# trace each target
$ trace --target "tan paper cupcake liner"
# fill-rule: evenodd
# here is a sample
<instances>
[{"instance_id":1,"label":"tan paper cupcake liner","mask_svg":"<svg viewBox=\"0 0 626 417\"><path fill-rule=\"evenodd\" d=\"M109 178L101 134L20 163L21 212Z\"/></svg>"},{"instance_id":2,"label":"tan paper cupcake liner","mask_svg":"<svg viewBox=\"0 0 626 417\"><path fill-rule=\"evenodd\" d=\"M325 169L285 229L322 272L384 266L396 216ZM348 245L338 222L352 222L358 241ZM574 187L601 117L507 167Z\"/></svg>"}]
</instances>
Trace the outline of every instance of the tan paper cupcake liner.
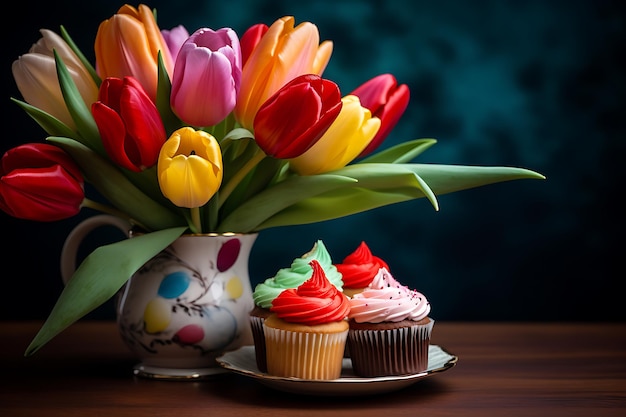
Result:
<instances>
[{"instance_id":1,"label":"tan paper cupcake liner","mask_svg":"<svg viewBox=\"0 0 626 417\"><path fill-rule=\"evenodd\" d=\"M264 326L266 348L267 374L284 377L293 377L305 379L320 380L336 379L341 376L342 362L348 331L337 333L309 333L288 331Z\"/></svg>"}]
</instances>

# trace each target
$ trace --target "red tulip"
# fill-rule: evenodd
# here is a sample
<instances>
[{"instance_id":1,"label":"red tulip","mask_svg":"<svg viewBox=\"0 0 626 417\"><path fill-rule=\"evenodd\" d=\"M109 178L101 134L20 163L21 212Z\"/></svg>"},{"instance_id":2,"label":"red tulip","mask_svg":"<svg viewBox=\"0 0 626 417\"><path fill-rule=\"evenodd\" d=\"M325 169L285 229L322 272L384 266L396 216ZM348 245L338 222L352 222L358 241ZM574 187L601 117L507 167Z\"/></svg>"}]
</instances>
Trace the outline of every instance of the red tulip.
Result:
<instances>
[{"instance_id":1,"label":"red tulip","mask_svg":"<svg viewBox=\"0 0 626 417\"><path fill-rule=\"evenodd\" d=\"M310 74L297 77L285 85L262 105L254 119L254 132L256 142L267 155L277 158L284 159L294 158L305 152L315 144L328 129L340 113L342 106L341 95L338 87L334 82L324 79L317 75Z\"/></svg>"},{"instance_id":2,"label":"red tulip","mask_svg":"<svg viewBox=\"0 0 626 417\"><path fill-rule=\"evenodd\" d=\"M308 150L301 155L289 160L290 169L300 175L315 175L340 169L352 162L372 140L380 128L380 119L371 116L371 112L360 104L358 97L351 95L343 96L341 111L335 120L318 141Z\"/></svg>"},{"instance_id":3,"label":"red tulip","mask_svg":"<svg viewBox=\"0 0 626 417\"><path fill-rule=\"evenodd\" d=\"M269 27L266 24L260 23L250 27L250 28L245 31L240 40L241 49L242 53L242 62L244 65L246 61L260 41L263 35L268 31Z\"/></svg>"},{"instance_id":4,"label":"red tulip","mask_svg":"<svg viewBox=\"0 0 626 417\"><path fill-rule=\"evenodd\" d=\"M101 84L98 101L92 105L92 113L98 127L105 150L111 159L117 164L135 172L139 172L156 164L161 147L167 138L165 129L158 110L139 82L131 76L122 78L107 78Z\"/></svg>"},{"instance_id":5,"label":"red tulip","mask_svg":"<svg viewBox=\"0 0 626 417\"><path fill-rule=\"evenodd\" d=\"M286 16L276 20L258 40L253 40L254 47L246 59L243 67L239 93L234 111L235 120L245 129L252 130L255 115L264 102L288 82L303 74L316 74L321 76L329 61L334 44L330 41L320 42L320 36L317 26L310 22L302 22L296 26L294 16Z\"/></svg>"},{"instance_id":6,"label":"red tulip","mask_svg":"<svg viewBox=\"0 0 626 417\"><path fill-rule=\"evenodd\" d=\"M84 198L84 183L82 174L74 160L59 147L45 143L29 143L18 146L7 151L0 160L0 208L11 216L22 219L38 221L55 221L65 219L75 215L79 212Z\"/></svg>"},{"instance_id":7,"label":"red tulip","mask_svg":"<svg viewBox=\"0 0 626 417\"><path fill-rule=\"evenodd\" d=\"M408 106L410 94L407 84L398 85L395 77L390 74L382 74L371 79L355 89L351 94L359 97L362 106L370 110L373 117L378 117L381 121L381 126L377 134L359 156L360 157L364 156L370 153L381 144L395 126Z\"/></svg>"}]
</instances>

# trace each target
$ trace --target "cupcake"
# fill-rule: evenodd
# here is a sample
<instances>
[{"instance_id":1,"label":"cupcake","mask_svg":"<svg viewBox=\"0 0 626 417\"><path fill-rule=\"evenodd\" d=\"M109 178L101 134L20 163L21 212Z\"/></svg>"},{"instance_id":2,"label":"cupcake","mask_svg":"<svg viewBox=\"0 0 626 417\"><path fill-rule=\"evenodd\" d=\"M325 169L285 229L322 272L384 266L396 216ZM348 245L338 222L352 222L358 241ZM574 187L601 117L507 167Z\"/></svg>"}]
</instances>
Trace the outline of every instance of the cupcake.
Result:
<instances>
[{"instance_id":1,"label":"cupcake","mask_svg":"<svg viewBox=\"0 0 626 417\"><path fill-rule=\"evenodd\" d=\"M434 322L428 315L431 309L430 304L424 295L401 284L392 276L386 268L381 268L368 287L350 299L349 332L347 343L352 363L354 374L361 377L372 377L414 374L427 370L430 338Z\"/></svg>"},{"instance_id":2,"label":"cupcake","mask_svg":"<svg viewBox=\"0 0 626 417\"><path fill-rule=\"evenodd\" d=\"M290 267L280 269L275 276L267 279L256 286L253 292L253 299L255 306L250 313L250 320L255 348L256 361L258 369L262 372L266 372L265 349L265 340L263 330L263 322L269 315L272 302L278 295L286 289L296 288L312 276L313 271L310 262L315 259L323 269L328 280L340 290L343 285L342 277L333 263L330 255L322 240L317 240L309 251L300 257L293 260Z\"/></svg>"},{"instance_id":3,"label":"cupcake","mask_svg":"<svg viewBox=\"0 0 626 417\"><path fill-rule=\"evenodd\" d=\"M263 323L266 345L267 374L275 376L299 378L311 380L330 380L339 378L341 374L344 350L349 329L347 318L350 308L348 298L329 281L318 261L312 259L311 266L313 271L311 277L295 289L286 289L273 300L270 315Z\"/></svg>"},{"instance_id":4,"label":"cupcake","mask_svg":"<svg viewBox=\"0 0 626 417\"><path fill-rule=\"evenodd\" d=\"M390 269L386 262L380 258L373 255L366 243L362 241L355 251L344 258L342 263L334 265L341 274L343 282L343 293L350 297L366 288L376 275L380 268L384 267L388 270Z\"/></svg>"}]
</instances>

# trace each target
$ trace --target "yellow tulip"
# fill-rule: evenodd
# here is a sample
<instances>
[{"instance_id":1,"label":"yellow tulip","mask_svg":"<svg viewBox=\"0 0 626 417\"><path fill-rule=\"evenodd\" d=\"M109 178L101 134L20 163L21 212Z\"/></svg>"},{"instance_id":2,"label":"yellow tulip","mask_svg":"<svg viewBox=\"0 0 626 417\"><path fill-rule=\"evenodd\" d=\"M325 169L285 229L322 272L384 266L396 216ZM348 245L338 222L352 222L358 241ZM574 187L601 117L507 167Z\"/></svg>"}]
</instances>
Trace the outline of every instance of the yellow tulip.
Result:
<instances>
[{"instance_id":1,"label":"yellow tulip","mask_svg":"<svg viewBox=\"0 0 626 417\"><path fill-rule=\"evenodd\" d=\"M178 207L195 208L205 205L218 190L221 184L223 173L222 157L219 144L215 138L207 132L187 127L183 127L174 132L164 144L159 155L157 168L159 185L163 194Z\"/></svg>"},{"instance_id":2,"label":"yellow tulip","mask_svg":"<svg viewBox=\"0 0 626 417\"><path fill-rule=\"evenodd\" d=\"M140 5L136 8L127 4L119 9L117 13L100 24L96 35L95 46L96 67L100 78L132 76L138 80L152 99L155 101L158 77L158 53L161 52L164 64L170 78L173 71L174 63L169 50L157 24L153 13L147 5Z\"/></svg>"},{"instance_id":3,"label":"yellow tulip","mask_svg":"<svg viewBox=\"0 0 626 417\"><path fill-rule=\"evenodd\" d=\"M300 175L313 175L331 171L342 168L356 158L375 136L381 125L380 119L372 116L370 111L361 105L359 98L353 95L348 95L342 98L342 108L337 118L319 141L303 154L295 158L289 160L290 168Z\"/></svg>"},{"instance_id":4,"label":"yellow tulip","mask_svg":"<svg viewBox=\"0 0 626 417\"><path fill-rule=\"evenodd\" d=\"M252 131L254 117L262 104L285 84L298 76L305 74L312 74L321 75L325 69L331 56L333 45L332 41L325 41L320 44L318 28L312 22L304 22L294 27L294 17L287 16L277 20L272 24L252 51L243 68L240 91L234 112L237 121L244 127Z\"/></svg>"},{"instance_id":5,"label":"yellow tulip","mask_svg":"<svg viewBox=\"0 0 626 417\"><path fill-rule=\"evenodd\" d=\"M53 50L60 56L86 105L89 106L98 99L98 86L78 57L71 49L61 36L50 30L41 29L42 38L30 48L29 52L19 57L12 65L12 72L18 88L23 98L27 103L44 111L58 119L69 127L75 130L76 126L68 110L61 92L56 70L56 65Z\"/></svg>"}]
</instances>

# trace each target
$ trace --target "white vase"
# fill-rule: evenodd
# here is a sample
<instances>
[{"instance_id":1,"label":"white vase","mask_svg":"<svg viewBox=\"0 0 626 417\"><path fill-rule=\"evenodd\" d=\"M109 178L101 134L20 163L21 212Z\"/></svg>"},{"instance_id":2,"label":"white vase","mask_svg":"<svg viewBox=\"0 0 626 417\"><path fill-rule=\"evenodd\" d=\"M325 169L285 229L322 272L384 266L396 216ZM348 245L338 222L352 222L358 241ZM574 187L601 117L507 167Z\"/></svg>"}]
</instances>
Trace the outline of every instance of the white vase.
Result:
<instances>
[{"instance_id":1,"label":"white vase","mask_svg":"<svg viewBox=\"0 0 626 417\"><path fill-rule=\"evenodd\" d=\"M248 313L254 308L249 275L249 256L258 234L203 234L181 236L132 275L116 296L116 315L119 332L124 342L140 362L133 368L136 376L164 379L196 379L224 372L215 359L224 353L253 343ZM112 223L113 218L101 217L76 227L70 246L66 244L62 257L68 265L83 237L96 227ZM74 264L64 266L64 276L71 273ZM117 222L115 226L121 229L125 226Z\"/></svg>"}]
</instances>

